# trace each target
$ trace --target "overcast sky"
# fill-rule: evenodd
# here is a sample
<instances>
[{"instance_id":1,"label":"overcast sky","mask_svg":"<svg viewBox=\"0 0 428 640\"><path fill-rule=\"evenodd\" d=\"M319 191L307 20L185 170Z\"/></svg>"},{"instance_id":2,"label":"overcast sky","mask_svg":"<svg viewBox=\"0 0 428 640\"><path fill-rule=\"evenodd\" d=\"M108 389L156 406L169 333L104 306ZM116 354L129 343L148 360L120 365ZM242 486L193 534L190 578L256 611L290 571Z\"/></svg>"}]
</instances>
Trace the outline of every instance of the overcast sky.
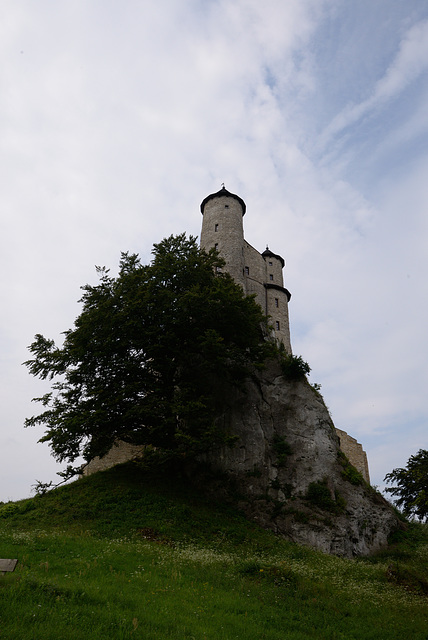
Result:
<instances>
[{"instance_id":1,"label":"overcast sky","mask_svg":"<svg viewBox=\"0 0 428 640\"><path fill-rule=\"evenodd\" d=\"M53 460L48 445L37 443L44 430L23 427L24 419L39 411L30 399L46 391L46 385L31 377L21 363L30 357L27 348L37 332L59 341L79 313L80 285L97 282L95 265L106 265L115 274L121 251L139 252L143 262L149 262L152 245L168 235L183 232L199 236L201 223L200 202L224 184L246 201L245 237L262 252L267 245L286 259L285 286L292 292L290 311L292 350L311 364L311 381L319 383L335 424L361 441L368 454L372 483L382 487L384 475L427 446L428 261L428 5L426 0L152 0L2 0L0 7L0 84L1 330L0 501L28 497L35 481L59 480L55 473L64 467Z\"/></svg>"}]
</instances>

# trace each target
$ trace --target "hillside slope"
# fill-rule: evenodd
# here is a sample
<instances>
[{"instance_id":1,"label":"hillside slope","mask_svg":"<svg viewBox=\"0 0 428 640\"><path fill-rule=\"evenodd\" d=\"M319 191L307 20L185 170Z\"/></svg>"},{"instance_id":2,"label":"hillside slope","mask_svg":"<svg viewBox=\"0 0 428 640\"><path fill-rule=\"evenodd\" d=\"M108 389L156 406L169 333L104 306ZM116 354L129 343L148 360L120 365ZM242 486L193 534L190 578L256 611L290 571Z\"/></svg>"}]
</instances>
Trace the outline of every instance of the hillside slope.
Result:
<instances>
[{"instance_id":1,"label":"hillside slope","mask_svg":"<svg viewBox=\"0 0 428 640\"><path fill-rule=\"evenodd\" d=\"M16 573L0 577L0 638L10 640L53 640L144 639L271 640L344 639L425 640L428 621L428 539L425 527L411 527L387 554L366 561L334 557L288 542L248 521L230 505L208 500L203 492L171 470L151 474L133 463L88 477L33 499L0 505L0 557L18 557Z\"/></svg>"}]
</instances>

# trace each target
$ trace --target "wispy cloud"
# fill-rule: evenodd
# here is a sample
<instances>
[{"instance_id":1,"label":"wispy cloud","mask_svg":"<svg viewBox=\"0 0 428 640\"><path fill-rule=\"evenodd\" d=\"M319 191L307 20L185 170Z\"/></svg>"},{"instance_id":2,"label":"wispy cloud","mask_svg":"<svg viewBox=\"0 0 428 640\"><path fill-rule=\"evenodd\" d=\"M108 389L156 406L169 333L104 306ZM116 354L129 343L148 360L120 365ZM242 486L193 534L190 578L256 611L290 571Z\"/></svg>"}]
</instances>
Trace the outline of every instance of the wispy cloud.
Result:
<instances>
[{"instance_id":1,"label":"wispy cloud","mask_svg":"<svg viewBox=\"0 0 428 640\"><path fill-rule=\"evenodd\" d=\"M380 108L387 102L402 94L405 89L428 69L428 20L424 20L412 26L402 37L396 56L373 88L369 97L359 103L347 105L341 112L337 114L325 129L318 140L318 148L325 151L332 142L340 140L340 136L345 134L346 130Z\"/></svg>"}]
</instances>

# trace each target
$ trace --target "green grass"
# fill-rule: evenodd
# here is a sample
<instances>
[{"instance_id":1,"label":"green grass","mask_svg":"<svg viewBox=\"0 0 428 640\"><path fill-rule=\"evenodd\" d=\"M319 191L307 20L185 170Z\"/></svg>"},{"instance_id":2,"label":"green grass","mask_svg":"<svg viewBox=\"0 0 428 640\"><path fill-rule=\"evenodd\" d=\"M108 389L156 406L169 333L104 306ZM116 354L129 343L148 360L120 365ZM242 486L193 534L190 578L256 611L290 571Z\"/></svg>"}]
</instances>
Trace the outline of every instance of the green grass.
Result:
<instances>
[{"instance_id":1,"label":"green grass","mask_svg":"<svg viewBox=\"0 0 428 640\"><path fill-rule=\"evenodd\" d=\"M169 473L163 476L150 474L135 465L126 465L76 482L31 500L0 506L0 557L20 559L15 573L0 577L0 639L5 640L92 640L107 639L182 640L286 640L329 639L428 640L428 536L425 526L413 526L385 552L374 558L350 560L328 556L280 539L248 522L230 506L210 502L186 481Z\"/></svg>"}]
</instances>

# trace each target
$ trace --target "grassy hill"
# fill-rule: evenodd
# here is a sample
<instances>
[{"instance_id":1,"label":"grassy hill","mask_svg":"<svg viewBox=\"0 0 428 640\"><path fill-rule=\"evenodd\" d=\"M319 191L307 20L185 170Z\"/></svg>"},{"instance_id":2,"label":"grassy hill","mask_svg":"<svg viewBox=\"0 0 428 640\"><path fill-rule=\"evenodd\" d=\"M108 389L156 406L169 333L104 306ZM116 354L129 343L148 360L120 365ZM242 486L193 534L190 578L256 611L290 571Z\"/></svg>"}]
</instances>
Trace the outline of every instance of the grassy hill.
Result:
<instances>
[{"instance_id":1,"label":"grassy hill","mask_svg":"<svg viewBox=\"0 0 428 640\"><path fill-rule=\"evenodd\" d=\"M426 526L411 525L387 552L371 558L351 560L327 556L280 539L251 523L228 505L211 502L193 486L171 472L157 475L131 463L91 476L32 499L0 505L0 557L20 559L15 573L0 576L0 639L5 640L112 640L121 639L162 640L286 640L329 639L428 640L428 535Z\"/></svg>"}]
</instances>

